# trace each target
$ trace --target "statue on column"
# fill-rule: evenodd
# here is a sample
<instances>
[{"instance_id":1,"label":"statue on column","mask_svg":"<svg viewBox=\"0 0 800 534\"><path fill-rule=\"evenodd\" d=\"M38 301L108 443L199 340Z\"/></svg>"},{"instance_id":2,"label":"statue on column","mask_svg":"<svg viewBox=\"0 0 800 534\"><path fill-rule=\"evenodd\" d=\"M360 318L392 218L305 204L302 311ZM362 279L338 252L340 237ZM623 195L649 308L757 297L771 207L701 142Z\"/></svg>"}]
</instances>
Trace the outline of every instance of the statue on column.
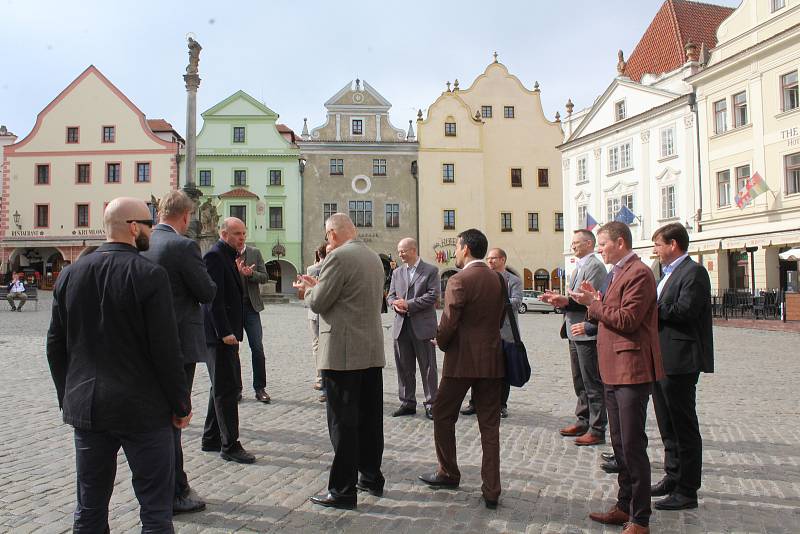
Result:
<instances>
[{"instance_id":1,"label":"statue on column","mask_svg":"<svg viewBox=\"0 0 800 534\"><path fill-rule=\"evenodd\" d=\"M198 74L199 70L198 68L200 52L202 49L201 45L195 40L191 37L188 38L189 58L189 63L186 68L187 74Z\"/></svg>"},{"instance_id":2,"label":"statue on column","mask_svg":"<svg viewBox=\"0 0 800 534\"><path fill-rule=\"evenodd\" d=\"M200 207L200 220L202 231L202 235L214 235L217 233L218 225L220 217L215 206L213 205L211 197L207 197L205 202Z\"/></svg>"}]
</instances>

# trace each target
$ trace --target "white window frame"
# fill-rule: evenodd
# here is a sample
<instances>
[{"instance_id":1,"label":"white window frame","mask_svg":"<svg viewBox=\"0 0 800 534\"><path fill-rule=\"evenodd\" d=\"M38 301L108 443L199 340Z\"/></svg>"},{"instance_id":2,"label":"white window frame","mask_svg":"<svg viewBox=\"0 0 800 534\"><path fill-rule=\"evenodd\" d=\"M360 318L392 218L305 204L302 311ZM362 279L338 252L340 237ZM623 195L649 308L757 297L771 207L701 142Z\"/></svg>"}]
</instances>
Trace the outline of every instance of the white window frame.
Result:
<instances>
[{"instance_id":1,"label":"white window frame","mask_svg":"<svg viewBox=\"0 0 800 534\"><path fill-rule=\"evenodd\" d=\"M627 118L627 110L626 99L622 99L614 102L614 122L618 122Z\"/></svg>"},{"instance_id":2,"label":"white window frame","mask_svg":"<svg viewBox=\"0 0 800 534\"><path fill-rule=\"evenodd\" d=\"M350 117L350 135L353 136L363 137L365 135L366 125L366 119L363 117ZM359 134L354 133L353 124L355 120L361 121L361 133Z\"/></svg>"},{"instance_id":3,"label":"white window frame","mask_svg":"<svg viewBox=\"0 0 800 534\"><path fill-rule=\"evenodd\" d=\"M770 2L771 12L773 13L785 7L785 0L771 0Z\"/></svg>"},{"instance_id":4,"label":"white window frame","mask_svg":"<svg viewBox=\"0 0 800 534\"><path fill-rule=\"evenodd\" d=\"M588 205L586 204L579 204L576 210L577 220L576 229L584 229L587 221Z\"/></svg>"},{"instance_id":5,"label":"white window frame","mask_svg":"<svg viewBox=\"0 0 800 534\"><path fill-rule=\"evenodd\" d=\"M673 184L662 186L661 191L661 219L668 219L675 218L677 213L676 204L676 186Z\"/></svg>"},{"instance_id":6,"label":"white window frame","mask_svg":"<svg viewBox=\"0 0 800 534\"><path fill-rule=\"evenodd\" d=\"M671 157L675 155L675 143L676 129L674 125L670 125L660 129L660 157L663 158Z\"/></svg>"},{"instance_id":7,"label":"white window frame","mask_svg":"<svg viewBox=\"0 0 800 534\"><path fill-rule=\"evenodd\" d=\"M587 157L583 156L576 159L576 166L577 182L580 183L584 182L588 180L588 177L587 170L588 172Z\"/></svg>"}]
</instances>

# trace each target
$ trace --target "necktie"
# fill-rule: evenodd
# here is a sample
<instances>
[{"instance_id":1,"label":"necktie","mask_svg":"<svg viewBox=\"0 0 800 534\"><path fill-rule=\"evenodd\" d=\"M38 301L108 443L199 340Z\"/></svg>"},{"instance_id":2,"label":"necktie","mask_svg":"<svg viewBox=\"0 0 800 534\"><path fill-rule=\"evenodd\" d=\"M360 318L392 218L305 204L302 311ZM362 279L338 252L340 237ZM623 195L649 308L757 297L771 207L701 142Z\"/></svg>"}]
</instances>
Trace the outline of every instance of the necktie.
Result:
<instances>
[{"instance_id":1,"label":"necktie","mask_svg":"<svg viewBox=\"0 0 800 534\"><path fill-rule=\"evenodd\" d=\"M411 268L408 268L408 286L407 290L406 299L413 298L413 281Z\"/></svg>"}]
</instances>

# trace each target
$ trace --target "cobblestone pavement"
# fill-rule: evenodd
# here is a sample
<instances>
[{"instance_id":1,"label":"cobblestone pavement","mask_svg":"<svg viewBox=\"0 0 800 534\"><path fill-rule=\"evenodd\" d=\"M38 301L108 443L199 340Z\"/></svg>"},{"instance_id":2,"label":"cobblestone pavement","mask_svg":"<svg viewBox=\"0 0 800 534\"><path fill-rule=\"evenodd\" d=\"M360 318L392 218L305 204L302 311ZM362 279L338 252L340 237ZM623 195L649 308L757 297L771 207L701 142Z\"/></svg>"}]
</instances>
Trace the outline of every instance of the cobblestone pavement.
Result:
<instances>
[{"instance_id":1,"label":"cobblestone pavement","mask_svg":"<svg viewBox=\"0 0 800 534\"><path fill-rule=\"evenodd\" d=\"M574 404L566 346L557 336L561 317L527 314L520 319L523 336L533 361L535 379L522 390L513 389L509 404L510 416L501 426L502 484L501 506L495 511L487 511L480 500L480 443L475 417L462 417L457 424L459 457L463 475L461 489L432 491L416 480L417 475L436 467L431 424L422 414L396 419L389 415L399 402L390 339L386 334L384 473L388 484L383 498L361 495L357 511L339 511L312 506L307 499L325 488L332 455L323 408L311 387L314 375L304 309L296 303L269 307L262 313L268 362L268 390L274 400L269 406L256 402L248 388L240 406L242 442L258 458L256 464L247 466L225 462L216 454L200 452L200 437L208 392L205 368L199 369L194 394L195 418L184 439L187 471L194 489L209 502L206 512L176 517L176 531L188 533L269 532L473 532L617 532L621 529L592 523L586 514L613 505L616 489L615 478L599 470L601 447L579 448L557 434L557 428L570 422ZM651 525L656 532L798 532L800 521L800 463L797 380L800 369L800 335L793 333L722 328L715 330L717 373L700 378L699 409L704 439L704 476L698 511L654 513ZM71 428L62 424L43 349L50 305L45 294L38 311L15 313L0 309L0 427L0 532L68 532L75 501L74 451ZM111 506L111 527L114 532L138 531L138 506L131 489L129 470L122 454ZM661 477L661 444L652 411L647 422L654 481ZM249 349L242 350L244 381L250 382Z\"/></svg>"}]
</instances>

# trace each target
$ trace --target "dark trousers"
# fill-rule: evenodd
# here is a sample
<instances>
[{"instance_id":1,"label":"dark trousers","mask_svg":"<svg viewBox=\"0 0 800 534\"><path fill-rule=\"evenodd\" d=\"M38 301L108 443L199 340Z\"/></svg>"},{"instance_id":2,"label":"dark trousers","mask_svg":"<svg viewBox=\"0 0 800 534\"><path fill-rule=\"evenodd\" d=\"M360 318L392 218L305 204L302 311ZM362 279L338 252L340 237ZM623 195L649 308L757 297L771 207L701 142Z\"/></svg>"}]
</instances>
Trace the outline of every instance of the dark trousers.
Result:
<instances>
[{"instance_id":1,"label":"dark trousers","mask_svg":"<svg viewBox=\"0 0 800 534\"><path fill-rule=\"evenodd\" d=\"M504 379L502 383L501 408L507 408L507 402L510 395L510 386ZM470 406L474 406L472 394L468 403Z\"/></svg>"},{"instance_id":2,"label":"dark trousers","mask_svg":"<svg viewBox=\"0 0 800 534\"><path fill-rule=\"evenodd\" d=\"M649 459L647 453L648 440L645 430L647 407L652 388L652 383L631 385L605 385L606 404L613 451L620 469L618 476L618 495L617 508L630 514L632 522L642 526L649 526L649 519L651 515L651 502L650 488L651 480Z\"/></svg>"},{"instance_id":3,"label":"dark trousers","mask_svg":"<svg viewBox=\"0 0 800 534\"><path fill-rule=\"evenodd\" d=\"M383 420L383 396L382 369L375 367L361 370L346 371L326 370L321 371L327 394L327 417L329 433L334 452L334 458L330 471L328 489L333 496L356 496L356 484L359 479L364 485L383 488L385 481L380 469L384 447Z\"/></svg>"},{"instance_id":4,"label":"dark trousers","mask_svg":"<svg viewBox=\"0 0 800 534\"><path fill-rule=\"evenodd\" d=\"M212 384L202 440L206 445L220 444L223 451L230 451L238 446L239 432L236 374L235 360L238 354L238 346L225 344L220 342L214 348L213 354L208 360L208 369Z\"/></svg>"},{"instance_id":5,"label":"dark trousers","mask_svg":"<svg viewBox=\"0 0 800 534\"><path fill-rule=\"evenodd\" d=\"M481 438L482 452L481 476L482 480L482 494L486 500L497 501L501 491L500 476L500 454L499 439L500 413L503 378L464 378L442 377L432 410L434 425L434 437L440 475L455 481L460 481L461 476L457 461L455 434L455 424L459 415L459 408L471 386Z\"/></svg>"},{"instance_id":6,"label":"dark trousers","mask_svg":"<svg viewBox=\"0 0 800 534\"><path fill-rule=\"evenodd\" d=\"M181 429L177 428L173 426L173 432L175 456L175 496L181 496L189 492L189 488L188 478L184 470L184 463L181 439ZM184 369L190 393L191 392L196 368L196 363L193 362L184 364Z\"/></svg>"},{"instance_id":7,"label":"dark trousers","mask_svg":"<svg viewBox=\"0 0 800 534\"><path fill-rule=\"evenodd\" d=\"M132 485L139 504L143 533L173 533L172 510L174 491L174 459L173 434L170 427L164 427L153 431L133 433L74 429L77 479L77 506L75 511L73 533L95 534L109 531L108 520L108 508L115 480L118 450L122 447L132 474Z\"/></svg>"},{"instance_id":8,"label":"dark trousers","mask_svg":"<svg viewBox=\"0 0 800 534\"><path fill-rule=\"evenodd\" d=\"M696 498L697 492L701 485L702 457L702 442L696 410L696 386L700 373L690 373L688 374L670 375L654 384L653 401L659 429L664 447L664 460L666 476L676 483L676 492L688 497Z\"/></svg>"},{"instance_id":9,"label":"dark trousers","mask_svg":"<svg viewBox=\"0 0 800 534\"><path fill-rule=\"evenodd\" d=\"M397 373L399 398L403 406L416 407L416 369L419 365L425 399L424 406L431 406L438 389L438 375L435 346L427 339L418 339L415 335L410 320L405 320L398 338L394 342L394 351Z\"/></svg>"},{"instance_id":10,"label":"dark trousers","mask_svg":"<svg viewBox=\"0 0 800 534\"><path fill-rule=\"evenodd\" d=\"M265 356L263 345L263 330L259 312L255 311L249 303L245 303L244 324L244 328L251 351L252 359L253 389L257 391L266 387L266 379ZM235 359L237 383L238 390L241 392L243 388L243 384L241 374L241 364L238 353Z\"/></svg>"},{"instance_id":11,"label":"dark trousers","mask_svg":"<svg viewBox=\"0 0 800 534\"><path fill-rule=\"evenodd\" d=\"M596 341L575 341L569 340L570 359L574 389L577 399L575 414L579 425L586 428L595 435L601 437L605 436L607 424L607 416L604 397L605 395L603 385L599 373Z\"/></svg>"}]
</instances>

